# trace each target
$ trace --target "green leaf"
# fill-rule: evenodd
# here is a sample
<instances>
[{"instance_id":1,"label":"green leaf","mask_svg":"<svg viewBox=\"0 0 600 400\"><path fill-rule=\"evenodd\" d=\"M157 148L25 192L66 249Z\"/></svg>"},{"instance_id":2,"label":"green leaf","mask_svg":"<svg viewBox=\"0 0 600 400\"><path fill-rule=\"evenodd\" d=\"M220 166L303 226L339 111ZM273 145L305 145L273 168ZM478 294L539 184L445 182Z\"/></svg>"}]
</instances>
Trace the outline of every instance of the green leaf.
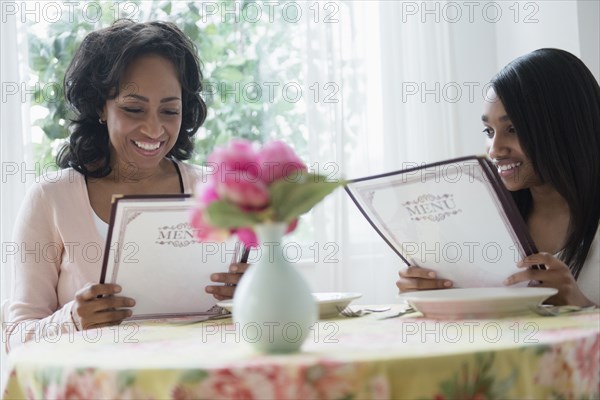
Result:
<instances>
[{"instance_id":1,"label":"green leaf","mask_svg":"<svg viewBox=\"0 0 600 400\"><path fill-rule=\"evenodd\" d=\"M172 6L171 2L169 2L167 3L160 8L168 15L172 14L171 13Z\"/></svg>"},{"instance_id":2,"label":"green leaf","mask_svg":"<svg viewBox=\"0 0 600 400\"><path fill-rule=\"evenodd\" d=\"M208 206L206 210L210 224L216 227L227 229L242 227L247 227L264 221L260 214L252 212L245 212L235 205L226 201L215 201Z\"/></svg>"},{"instance_id":3,"label":"green leaf","mask_svg":"<svg viewBox=\"0 0 600 400\"><path fill-rule=\"evenodd\" d=\"M186 22L183 29L184 33L193 41L197 40L199 33L199 29L197 25L193 22Z\"/></svg>"},{"instance_id":4,"label":"green leaf","mask_svg":"<svg viewBox=\"0 0 600 400\"><path fill-rule=\"evenodd\" d=\"M45 57L39 56L37 56L32 58L30 63L32 68L37 71L41 71L46 69L49 65L49 60Z\"/></svg>"},{"instance_id":5,"label":"green leaf","mask_svg":"<svg viewBox=\"0 0 600 400\"><path fill-rule=\"evenodd\" d=\"M192 3L188 3L188 7L190 12L196 17L198 17L200 16L198 7Z\"/></svg>"},{"instance_id":6,"label":"green leaf","mask_svg":"<svg viewBox=\"0 0 600 400\"><path fill-rule=\"evenodd\" d=\"M53 53L56 58L57 58L61 57L63 49L63 41L59 38L58 37L54 39L53 44Z\"/></svg>"},{"instance_id":7,"label":"green leaf","mask_svg":"<svg viewBox=\"0 0 600 400\"><path fill-rule=\"evenodd\" d=\"M47 124L42 128L46 135L47 136L51 139L56 139L63 138L67 136L67 130L61 127L60 125L56 124Z\"/></svg>"},{"instance_id":8,"label":"green leaf","mask_svg":"<svg viewBox=\"0 0 600 400\"><path fill-rule=\"evenodd\" d=\"M271 207L276 211L276 219L280 221L289 222L295 218L307 212L318 203L338 187L345 184L344 180L332 181L327 181L326 176L310 173L303 173L297 180L292 173L291 177L274 182L269 189L271 201Z\"/></svg>"}]
</instances>

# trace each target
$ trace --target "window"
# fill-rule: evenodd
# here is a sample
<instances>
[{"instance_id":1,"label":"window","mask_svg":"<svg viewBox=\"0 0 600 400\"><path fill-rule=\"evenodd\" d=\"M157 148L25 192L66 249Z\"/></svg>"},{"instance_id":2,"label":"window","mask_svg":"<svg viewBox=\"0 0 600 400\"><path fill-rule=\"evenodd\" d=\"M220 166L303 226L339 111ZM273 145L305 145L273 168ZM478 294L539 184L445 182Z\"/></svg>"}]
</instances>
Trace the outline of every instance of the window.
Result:
<instances>
[{"instance_id":1,"label":"window","mask_svg":"<svg viewBox=\"0 0 600 400\"><path fill-rule=\"evenodd\" d=\"M35 164L39 173L52 168L52 161L67 132L68 114L60 100L64 71L79 41L91 30L110 25L117 16L139 21L161 19L175 22L195 41L204 64L205 84L204 96L210 109L207 121L197 134L197 155L191 162L201 163L212 148L236 136L261 141L277 137L290 143L314 171L351 178L399 169L406 165L483 152L484 144L480 134L481 92L493 74L510 60L538 47L559 47L577 53L598 26L577 22L583 2L540 2L534 12L526 3L492 2L490 7L459 5L460 14L446 14L458 4L444 0L438 2L302 0L256 1L249 0L177 1L1 1L2 11L2 147L2 245L8 243L16 212ZM364 303L390 302L396 299L395 280L401 263L357 211L342 191L337 191L306 216L293 240L302 245L304 264L314 289L321 291L362 291ZM19 108L24 99L32 105L21 119ZM27 34L17 35L15 26L24 20ZM10 68L23 70L28 65L28 75L11 74ZM483 11L501 9L493 18ZM462 96L443 90L461 88ZM538 23L526 23L525 16L539 19ZM17 176L10 168L27 168ZM590 66L597 65L588 57L583 60ZM26 138L19 140L22 125Z\"/></svg>"}]
</instances>

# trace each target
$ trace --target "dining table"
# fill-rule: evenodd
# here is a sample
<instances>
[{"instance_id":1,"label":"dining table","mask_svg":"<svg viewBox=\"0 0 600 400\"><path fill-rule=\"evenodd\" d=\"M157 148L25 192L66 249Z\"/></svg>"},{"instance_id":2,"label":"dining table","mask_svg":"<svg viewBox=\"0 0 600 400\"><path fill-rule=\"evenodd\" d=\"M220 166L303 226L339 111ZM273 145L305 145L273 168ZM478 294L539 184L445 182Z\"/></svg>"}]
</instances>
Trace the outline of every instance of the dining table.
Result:
<instances>
[{"instance_id":1,"label":"dining table","mask_svg":"<svg viewBox=\"0 0 600 400\"><path fill-rule=\"evenodd\" d=\"M515 398L596 399L600 397L600 313L597 309L546 316L532 312L501 318L431 319L416 311L404 313L405 304L352 305L356 313L323 318L311 326L309 334L300 351L286 354L266 354L255 351L250 344L259 334L269 334L255 325L251 327L240 326L229 317L202 321L129 321L117 326L58 334L51 338L37 338L10 351L8 362L8 379L2 397L6 399L381 399L499 399Z\"/></svg>"}]
</instances>

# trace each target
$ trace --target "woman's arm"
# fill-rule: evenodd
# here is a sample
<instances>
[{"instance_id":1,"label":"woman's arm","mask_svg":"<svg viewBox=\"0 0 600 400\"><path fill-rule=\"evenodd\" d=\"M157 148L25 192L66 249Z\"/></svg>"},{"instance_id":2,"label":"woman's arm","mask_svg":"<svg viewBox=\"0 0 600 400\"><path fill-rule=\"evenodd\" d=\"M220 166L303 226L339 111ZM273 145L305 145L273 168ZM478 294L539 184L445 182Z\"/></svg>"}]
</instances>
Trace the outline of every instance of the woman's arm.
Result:
<instances>
[{"instance_id":1,"label":"woman's arm","mask_svg":"<svg viewBox=\"0 0 600 400\"><path fill-rule=\"evenodd\" d=\"M35 184L27 193L18 214L13 236L13 244L16 250L9 260L13 268L12 294L7 321L7 350L30 340L39 341L74 329L71 313L72 302L66 304L59 310L57 288L59 283L60 269L64 244L54 223L54 214L49 206L42 184Z\"/></svg>"},{"instance_id":2,"label":"woman's arm","mask_svg":"<svg viewBox=\"0 0 600 400\"><path fill-rule=\"evenodd\" d=\"M132 313L128 310L122 309L136 304L132 299L114 295L119 291L112 285L92 283L85 286L81 279L83 275L83 268L95 268L95 263L85 262L86 256L67 252L67 246L75 244L64 238L65 230L60 221L64 224L64 219L58 218L60 207L70 207L60 202L74 197L67 196L59 201L50 189L51 183L43 182L32 187L27 194L18 215L14 233L14 243L18 249L10 260L13 267L13 292L10 303L7 327L7 349L31 340L39 341L44 340L56 341L58 335L71 334L77 330L117 324ZM83 217L75 212L71 217L75 221ZM64 265L68 265L68 272ZM62 302L59 294L62 293ZM61 191L67 190L61 187Z\"/></svg>"}]
</instances>

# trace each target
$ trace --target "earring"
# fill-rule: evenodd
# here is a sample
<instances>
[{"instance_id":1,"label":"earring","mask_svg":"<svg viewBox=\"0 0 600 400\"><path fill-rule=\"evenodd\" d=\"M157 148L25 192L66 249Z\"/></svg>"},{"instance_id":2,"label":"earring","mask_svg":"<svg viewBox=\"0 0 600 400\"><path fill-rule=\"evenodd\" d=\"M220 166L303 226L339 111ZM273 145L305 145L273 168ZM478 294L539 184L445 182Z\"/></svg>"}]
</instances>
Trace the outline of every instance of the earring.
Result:
<instances>
[{"instance_id":1,"label":"earring","mask_svg":"<svg viewBox=\"0 0 600 400\"><path fill-rule=\"evenodd\" d=\"M107 122L106 121L101 119L100 117L98 120L98 122L102 125L103 125Z\"/></svg>"}]
</instances>

